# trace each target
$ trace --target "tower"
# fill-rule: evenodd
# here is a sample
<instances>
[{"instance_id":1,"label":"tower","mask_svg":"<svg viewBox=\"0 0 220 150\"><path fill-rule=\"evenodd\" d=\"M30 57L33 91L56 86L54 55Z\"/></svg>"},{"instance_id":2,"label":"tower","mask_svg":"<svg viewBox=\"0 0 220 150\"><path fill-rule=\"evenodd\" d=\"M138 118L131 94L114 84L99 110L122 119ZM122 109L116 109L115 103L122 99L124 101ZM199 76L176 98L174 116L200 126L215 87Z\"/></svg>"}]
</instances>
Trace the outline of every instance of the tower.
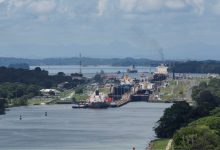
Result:
<instances>
[{"instance_id":1,"label":"tower","mask_svg":"<svg viewBox=\"0 0 220 150\"><path fill-rule=\"evenodd\" d=\"M81 52L80 55L79 60L80 58L79 62L80 68L79 73L82 74L82 63L81 56Z\"/></svg>"}]
</instances>

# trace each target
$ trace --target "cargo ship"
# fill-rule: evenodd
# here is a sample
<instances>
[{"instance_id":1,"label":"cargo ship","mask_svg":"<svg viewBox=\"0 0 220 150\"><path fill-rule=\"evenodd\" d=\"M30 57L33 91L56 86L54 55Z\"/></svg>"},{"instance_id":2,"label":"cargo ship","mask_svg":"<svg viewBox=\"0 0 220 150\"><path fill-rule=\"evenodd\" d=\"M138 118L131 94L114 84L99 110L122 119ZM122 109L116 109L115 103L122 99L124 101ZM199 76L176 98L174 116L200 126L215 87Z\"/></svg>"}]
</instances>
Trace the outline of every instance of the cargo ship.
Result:
<instances>
[{"instance_id":1,"label":"cargo ship","mask_svg":"<svg viewBox=\"0 0 220 150\"><path fill-rule=\"evenodd\" d=\"M138 90L134 93L136 94L131 95L131 101L148 101L149 99L150 94L152 94L153 84L145 81L144 82L140 82L138 88Z\"/></svg>"},{"instance_id":2,"label":"cargo ship","mask_svg":"<svg viewBox=\"0 0 220 150\"><path fill-rule=\"evenodd\" d=\"M138 73L138 71L135 66L134 64L131 69L127 69L127 73Z\"/></svg>"},{"instance_id":3,"label":"cargo ship","mask_svg":"<svg viewBox=\"0 0 220 150\"><path fill-rule=\"evenodd\" d=\"M146 103L149 99L149 95L150 95L148 90L144 89L146 90L138 90L135 94L131 95L131 101L135 102L138 101L146 101Z\"/></svg>"},{"instance_id":4,"label":"cargo ship","mask_svg":"<svg viewBox=\"0 0 220 150\"><path fill-rule=\"evenodd\" d=\"M168 67L167 67L163 64L161 64L161 65L157 67L155 72L154 73L152 82L153 80L153 82L158 81L162 81L167 79L168 75Z\"/></svg>"},{"instance_id":5,"label":"cargo ship","mask_svg":"<svg viewBox=\"0 0 220 150\"><path fill-rule=\"evenodd\" d=\"M90 97L89 99L88 108L92 108L97 109L106 108L110 107L110 103L111 103L108 98L107 95L104 94L99 92L98 88Z\"/></svg>"}]
</instances>

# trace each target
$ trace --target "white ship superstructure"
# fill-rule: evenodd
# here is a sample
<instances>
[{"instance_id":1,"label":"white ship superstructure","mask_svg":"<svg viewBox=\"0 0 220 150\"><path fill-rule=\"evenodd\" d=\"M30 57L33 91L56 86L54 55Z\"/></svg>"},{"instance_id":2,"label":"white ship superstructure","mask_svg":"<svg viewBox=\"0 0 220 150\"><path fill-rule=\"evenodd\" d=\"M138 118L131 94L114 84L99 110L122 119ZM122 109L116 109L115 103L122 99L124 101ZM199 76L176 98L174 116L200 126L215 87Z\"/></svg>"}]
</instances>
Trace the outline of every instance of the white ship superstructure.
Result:
<instances>
[{"instance_id":1,"label":"white ship superstructure","mask_svg":"<svg viewBox=\"0 0 220 150\"><path fill-rule=\"evenodd\" d=\"M168 73L168 67L167 67L163 64L162 64L156 68L155 74L162 74L167 75Z\"/></svg>"},{"instance_id":2,"label":"white ship superstructure","mask_svg":"<svg viewBox=\"0 0 220 150\"><path fill-rule=\"evenodd\" d=\"M105 101L107 97L107 95L99 92L99 90L97 90L90 96L89 101L90 103L101 102L105 102Z\"/></svg>"}]
</instances>

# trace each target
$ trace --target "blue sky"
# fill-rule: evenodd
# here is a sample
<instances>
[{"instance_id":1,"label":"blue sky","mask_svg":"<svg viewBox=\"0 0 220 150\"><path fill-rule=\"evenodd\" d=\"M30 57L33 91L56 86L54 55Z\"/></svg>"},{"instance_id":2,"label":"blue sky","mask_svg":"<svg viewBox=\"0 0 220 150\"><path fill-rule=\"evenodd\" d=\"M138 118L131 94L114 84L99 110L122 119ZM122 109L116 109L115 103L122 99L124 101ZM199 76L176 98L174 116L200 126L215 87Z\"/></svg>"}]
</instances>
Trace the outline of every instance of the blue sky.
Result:
<instances>
[{"instance_id":1,"label":"blue sky","mask_svg":"<svg viewBox=\"0 0 220 150\"><path fill-rule=\"evenodd\" d=\"M0 0L0 57L46 58L47 57L71 57L78 56L81 51L83 56L108 58L113 57L133 57L140 58L161 59L163 51L165 59L219 59L220 53L220 0L125 0Z\"/></svg>"}]
</instances>

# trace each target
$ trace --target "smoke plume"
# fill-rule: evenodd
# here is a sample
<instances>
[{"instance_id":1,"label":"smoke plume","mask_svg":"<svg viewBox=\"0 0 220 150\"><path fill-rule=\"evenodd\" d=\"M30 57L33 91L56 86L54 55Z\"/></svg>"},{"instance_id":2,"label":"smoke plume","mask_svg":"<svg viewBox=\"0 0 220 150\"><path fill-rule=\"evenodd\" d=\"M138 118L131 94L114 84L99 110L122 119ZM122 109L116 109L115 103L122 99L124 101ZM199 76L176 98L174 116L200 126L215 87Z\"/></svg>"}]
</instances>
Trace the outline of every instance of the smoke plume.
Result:
<instances>
[{"instance_id":1,"label":"smoke plume","mask_svg":"<svg viewBox=\"0 0 220 150\"><path fill-rule=\"evenodd\" d=\"M145 35L147 34L144 34L144 31L137 27L133 27L132 29L131 27L132 35L130 38L131 44L133 44L133 46L140 48L145 50L146 53L153 53L153 55L157 55L160 60L163 61L165 60L164 51L162 47L161 46L158 41L153 38L150 38Z\"/></svg>"}]
</instances>

